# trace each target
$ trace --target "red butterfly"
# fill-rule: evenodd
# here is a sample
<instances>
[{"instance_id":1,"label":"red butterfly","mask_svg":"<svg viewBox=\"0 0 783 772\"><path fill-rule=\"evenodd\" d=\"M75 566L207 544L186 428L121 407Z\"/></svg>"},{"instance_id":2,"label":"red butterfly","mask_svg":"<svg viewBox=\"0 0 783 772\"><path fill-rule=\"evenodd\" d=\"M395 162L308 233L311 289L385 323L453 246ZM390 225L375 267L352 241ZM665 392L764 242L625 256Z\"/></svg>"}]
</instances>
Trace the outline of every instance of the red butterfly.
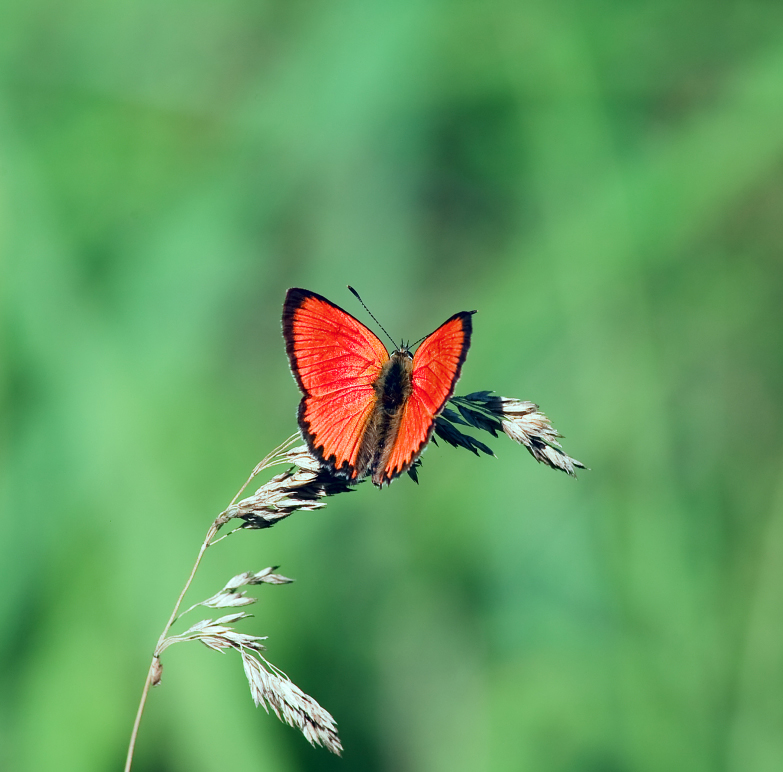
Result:
<instances>
[{"instance_id":1,"label":"red butterfly","mask_svg":"<svg viewBox=\"0 0 783 772\"><path fill-rule=\"evenodd\" d=\"M322 296L301 288L290 288L287 293L283 309L283 332L292 371L303 394L298 413L298 422L311 453L336 474L356 481L371 474L374 485L381 487L408 470L423 451L432 434L435 420L452 395L470 344L472 312L458 312L423 340L414 355L402 345L390 355L379 338L360 321Z\"/></svg>"}]
</instances>

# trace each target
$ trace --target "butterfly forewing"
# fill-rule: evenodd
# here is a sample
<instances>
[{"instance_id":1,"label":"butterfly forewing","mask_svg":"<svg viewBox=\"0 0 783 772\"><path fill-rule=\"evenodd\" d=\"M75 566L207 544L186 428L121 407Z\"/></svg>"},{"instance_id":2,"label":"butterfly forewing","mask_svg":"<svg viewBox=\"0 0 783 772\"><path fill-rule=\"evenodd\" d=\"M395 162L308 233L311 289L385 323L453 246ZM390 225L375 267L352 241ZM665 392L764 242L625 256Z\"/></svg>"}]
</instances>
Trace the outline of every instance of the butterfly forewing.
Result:
<instances>
[{"instance_id":1,"label":"butterfly forewing","mask_svg":"<svg viewBox=\"0 0 783 772\"><path fill-rule=\"evenodd\" d=\"M283 330L292 371L304 395L299 410L299 423L311 452L330 467L353 478L357 476L356 462L364 433L377 401L373 386L389 357L381 341L364 325L349 314L320 295L303 289L293 288L288 291L283 310Z\"/></svg>"},{"instance_id":2,"label":"butterfly forewing","mask_svg":"<svg viewBox=\"0 0 783 772\"><path fill-rule=\"evenodd\" d=\"M471 312L461 312L454 315L423 341L414 355L411 379L412 391L404 409L398 432L383 469L378 471L379 483L388 482L408 469L422 451L432 433L435 419L452 395L468 350L472 329Z\"/></svg>"}]
</instances>

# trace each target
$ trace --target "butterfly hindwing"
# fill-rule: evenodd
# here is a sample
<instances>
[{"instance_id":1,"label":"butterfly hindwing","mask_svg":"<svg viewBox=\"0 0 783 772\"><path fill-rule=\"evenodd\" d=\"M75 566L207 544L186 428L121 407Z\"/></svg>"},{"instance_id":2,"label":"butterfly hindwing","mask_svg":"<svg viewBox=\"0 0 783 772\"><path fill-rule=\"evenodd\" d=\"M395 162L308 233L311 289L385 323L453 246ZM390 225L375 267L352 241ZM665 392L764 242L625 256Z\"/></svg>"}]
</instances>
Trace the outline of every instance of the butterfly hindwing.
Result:
<instances>
[{"instance_id":1,"label":"butterfly hindwing","mask_svg":"<svg viewBox=\"0 0 783 772\"><path fill-rule=\"evenodd\" d=\"M390 356L376 335L347 312L316 293L293 287L287 293L283 311L283 330L292 371L304 395L299 408L299 424L311 452L323 463L335 471L354 479L361 471L355 467L367 426L378 400L373 386Z\"/></svg>"},{"instance_id":2,"label":"butterfly hindwing","mask_svg":"<svg viewBox=\"0 0 783 772\"><path fill-rule=\"evenodd\" d=\"M435 419L453 393L469 348L472 329L472 312L460 312L449 319L422 342L414 355L411 378L412 391L405 406L397 434L383 469L375 471L379 483L387 483L407 470L420 454L432 434Z\"/></svg>"}]
</instances>

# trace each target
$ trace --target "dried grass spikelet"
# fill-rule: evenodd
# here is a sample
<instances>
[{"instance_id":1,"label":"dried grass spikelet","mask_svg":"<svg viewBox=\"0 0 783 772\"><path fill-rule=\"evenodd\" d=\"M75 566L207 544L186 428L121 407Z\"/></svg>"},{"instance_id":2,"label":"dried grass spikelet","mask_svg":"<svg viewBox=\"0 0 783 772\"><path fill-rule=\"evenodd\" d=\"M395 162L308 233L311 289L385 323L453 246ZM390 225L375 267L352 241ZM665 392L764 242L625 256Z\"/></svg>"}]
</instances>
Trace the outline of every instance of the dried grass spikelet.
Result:
<instances>
[{"instance_id":1,"label":"dried grass spikelet","mask_svg":"<svg viewBox=\"0 0 783 772\"><path fill-rule=\"evenodd\" d=\"M270 663L255 650L243 649L241 653L244 668L255 704L263 706L266 710L271 709L279 719L300 730L304 736L311 744L324 746L334 754L340 755L343 749L339 739L334 718L313 699L305 693L289 679L287 675Z\"/></svg>"},{"instance_id":2,"label":"dried grass spikelet","mask_svg":"<svg viewBox=\"0 0 783 772\"><path fill-rule=\"evenodd\" d=\"M158 657L166 648L177 643L197 640L209 648L221 652L231 649L239 652L254 704L263 707L268 713L270 707L278 718L293 727L299 729L311 744L325 747L339 756L343 749L338 735L334 718L310 696L306 694L283 673L263 656L265 636L255 636L237 632L231 625L252 615L242 611L215 619L203 619L181 634L167 637L159 648ZM216 595L196 605L218 607L222 605L234 605L229 596L235 595L236 580L242 577L254 579L263 574L262 581L275 584L287 583L293 580L271 573L273 569L269 568L255 575L248 573L234 578ZM253 603L256 599L242 596L247 603ZM261 582L247 581L247 584Z\"/></svg>"},{"instance_id":3,"label":"dried grass spikelet","mask_svg":"<svg viewBox=\"0 0 783 772\"><path fill-rule=\"evenodd\" d=\"M268 528L298 510L317 510L327 505L319 499L341 493L352 491L353 487L344 479L338 478L322 467L318 461L311 456L306 446L302 445L281 453L275 462L295 466L276 476L260 487L250 496L228 507L224 514L226 520L237 518L245 522L240 528L249 529Z\"/></svg>"},{"instance_id":4,"label":"dried grass spikelet","mask_svg":"<svg viewBox=\"0 0 783 772\"><path fill-rule=\"evenodd\" d=\"M494 452L488 446L460 430L457 426L465 426L488 432L496 437L502 432L517 443L524 445L537 461L576 477L575 468L586 469L585 465L565 453L559 441L563 437L552 425L548 417L532 402L498 396L491 391L480 391L464 396L455 396L449 400L457 409L446 408L436 420L435 434L450 445L467 449L478 455L479 451L494 456Z\"/></svg>"}]
</instances>

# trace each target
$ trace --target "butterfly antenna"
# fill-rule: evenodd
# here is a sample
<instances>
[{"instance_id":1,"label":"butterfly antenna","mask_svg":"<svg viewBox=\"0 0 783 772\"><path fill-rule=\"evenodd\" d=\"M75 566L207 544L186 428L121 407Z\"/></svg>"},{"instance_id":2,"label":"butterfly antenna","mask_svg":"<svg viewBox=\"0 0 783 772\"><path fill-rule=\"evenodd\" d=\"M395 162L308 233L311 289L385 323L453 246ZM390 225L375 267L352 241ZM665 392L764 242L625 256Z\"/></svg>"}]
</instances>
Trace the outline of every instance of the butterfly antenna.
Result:
<instances>
[{"instance_id":1,"label":"butterfly antenna","mask_svg":"<svg viewBox=\"0 0 783 772\"><path fill-rule=\"evenodd\" d=\"M393 339L372 313L362 300L358 293L354 288L349 285L346 285L352 294L356 297L367 312L380 328L387 336L392 343L395 349L399 348L396 344Z\"/></svg>"}]
</instances>

